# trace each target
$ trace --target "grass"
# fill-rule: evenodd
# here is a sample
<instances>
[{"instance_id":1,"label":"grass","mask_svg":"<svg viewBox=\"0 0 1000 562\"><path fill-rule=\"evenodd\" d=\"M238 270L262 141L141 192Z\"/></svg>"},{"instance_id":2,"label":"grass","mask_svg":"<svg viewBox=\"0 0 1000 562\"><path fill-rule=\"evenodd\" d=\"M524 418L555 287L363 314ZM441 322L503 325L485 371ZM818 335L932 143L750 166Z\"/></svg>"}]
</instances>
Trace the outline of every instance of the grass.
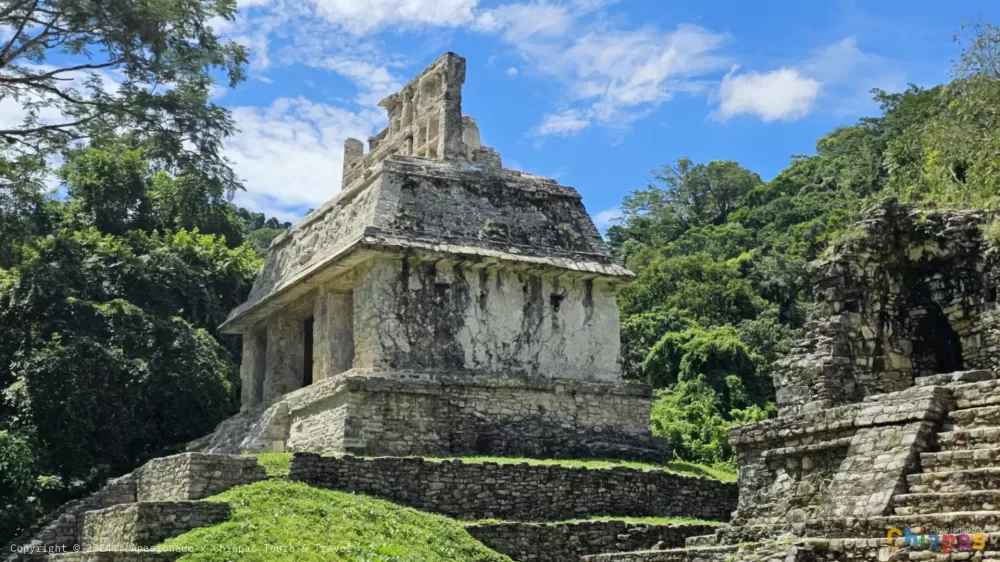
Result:
<instances>
[{"instance_id":1,"label":"grass","mask_svg":"<svg viewBox=\"0 0 1000 562\"><path fill-rule=\"evenodd\" d=\"M256 457L259 465L263 466L267 475L272 478L283 478L288 476L292 453L245 453L245 455Z\"/></svg>"},{"instance_id":2,"label":"grass","mask_svg":"<svg viewBox=\"0 0 1000 562\"><path fill-rule=\"evenodd\" d=\"M424 459L435 463L447 460L460 460L466 463L482 463L491 462L499 464L514 464L525 463L537 465L557 465L573 467L584 467L594 469L605 469L619 467L625 467L650 471L655 470L664 471L686 476L706 477L726 482L736 482L736 474L722 469L684 461L672 461L664 465L629 461L589 459L539 459L508 457L476 456L472 457L428 457ZM282 478L287 476L292 453L245 453L256 457L270 477Z\"/></svg>"},{"instance_id":3,"label":"grass","mask_svg":"<svg viewBox=\"0 0 1000 562\"><path fill-rule=\"evenodd\" d=\"M509 558L486 548L465 531L463 524L445 517L426 513L366 496L316 488L280 479L272 479L238 487L208 499L229 502L233 511L229 521L214 526L197 529L161 543L159 549L184 552L179 561L224 562L236 559L246 562L316 562L325 561L360 562L512 562Z\"/></svg>"}]
</instances>

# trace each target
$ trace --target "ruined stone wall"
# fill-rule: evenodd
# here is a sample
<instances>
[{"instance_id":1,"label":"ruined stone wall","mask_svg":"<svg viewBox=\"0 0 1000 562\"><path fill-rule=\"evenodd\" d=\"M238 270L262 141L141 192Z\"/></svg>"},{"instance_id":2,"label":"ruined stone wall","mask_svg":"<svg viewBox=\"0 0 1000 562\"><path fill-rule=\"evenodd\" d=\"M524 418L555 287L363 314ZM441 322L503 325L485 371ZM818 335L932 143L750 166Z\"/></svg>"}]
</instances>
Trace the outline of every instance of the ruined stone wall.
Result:
<instances>
[{"instance_id":1,"label":"ruined stone wall","mask_svg":"<svg viewBox=\"0 0 1000 562\"><path fill-rule=\"evenodd\" d=\"M237 455L213 455L197 453L184 453L152 460L135 471L136 487L136 500L141 502L158 501L196 500L211 496L239 485L243 485L266 479L264 468L258 465L256 458Z\"/></svg>"},{"instance_id":2,"label":"ruined stone wall","mask_svg":"<svg viewBox=\"0 0 1000 562\"><path fill-rule=\"evenodd\" d=\"M737 455L740 495L739 507L733 521L734 526L755 524L785 526L820 517L867 517L887 514L893 495L904 489L906 475L912 473L919 464L919 452L926 450L937 424L953 406L949 392L942 387L926 386L873 397L860 403L804 414L790 415L730 430L730 438Z\"/></svg>"},{"instance_id":3,"label":"ruined stone wall","mask_svg":"<svg viewBox=\"0 0 1000 562\"><path fill-rule=\"evenodd\" d=\"M432 159L467 157L468 150L463 139L462 88L465 78L465 59L453 53L446 53L418 75L399 92L389 96L378 104L387 110L390 125L375 136L369 138L369 153L362 154L363 147L354 139L349 139L345 145L343 188L365 179L380 162L396 154Z\"/></svg>"},{"instance_id":4,"label":"ruined stone wall","mask_svg":"<svg viewBox=\"0 0 1000 562\"><path fill-rule=\"evenodd\" d=\"M354 454L375 455L439 455L482 454L559 458L616 458L660 462L669 460L669 449L664 441L652 438L648 418L651 397L648 389L512 377L424 376L414 373L410 380L375 377L346 379L345 383L352 396L347 399L351 421L345 437L345 450ZM291 443L297 443L296 432L293 428Z\"/></svg>"},{"instance_id":5,"label":"ruined stone wall","mask_svg":"<svg viewBox=\"0 0 1000 562\"><path fill-rule=\"evenodd\" d=\"M869 210L850 236L832 248L832 256L817 264L814 271L818 304L809 325L809 333L777 367L775 377L778 403L782 413L814 410L856 402L869 395L898 391L912 386L914 377L991 366L997 349L996 266L983 241L980 229L987 218L986 213L965 211L918 211L889 200Z\"/></svg>"},{"instance_id":6,"label":"ruined stone wall","mask_svg":"<svg viewBox=\"0 0 1000 562\"><path fill-rule=\"evenodd\" d=\"M512 522L466 526L466 530L475 538L493 550L505 554L518 561L551 562L578 562L581 556L604 553L648 550L658 545L662 548L684 548L686 537L711 534L717 528L710 525L656 525L619 521L602 521L596 520L554 524L537 524Z\"/></svg>"},{"instance_id":7,"label":"ruined stone wall","mask_svg":"<svg viewBox=\"0 0 1000 562\"><path fill-rule=\"evenodd\" d=\"M377 260L361 272L355 292L355 366L402 369L474 371L594 381L618 382L619 318L615 290L599 281L574 280L514 271L408 260Z\"/></svg>"},{"instance_id":8,"label":"ruined stone wall","mask_svg":"<svg viewBox=\"0 0 1000 562\"><path fill-rule=\"evenodd\" d=\"M81 536L82 547L86 550L125 550L153 546L167 539L184 533L194 528L212 525L226 521L230 514L230 505L223 502L180 501L176 502L149 502L120 505L88 513L84 517Z\"/></svg>"},{"instance_id":9,"label":"ruined stone wall","mask_svg":"<svg viewBox=\"0 0 1000 562\"><path fill-rule=\"evenodd\" d=\"M199 500L222 492L234 486L249 484L266 478L266 474L255 458L238 455L208 455L197 453L183 453L152 460L132 473L111 480L97 492L87 497L64 504L60 509L44 518L11 544L17 547L47 546L60 547L63 552L70 552L75 545L105 545L120 532L126 532L141 543L154 531L159 517L167 518L166 529L176 528L172 518L194 516L191 520L218 515L226 507L213 504L204 513L191 505L199 502L175 500ZM93 518L86 528L87 512L102 514ZM131 506L147 506L146 511ZM18 558L3 558L10 561Z\"/></svg>"},{"instance_id":10,"label":"ruined stone wall","mask_svg":"<svg viewBox=\"0 0 1000 562\"><path fill-rule=\"evenodd\" d=\"M60 545L68 552L74 545L79 544L78 540L83 513L121 504L136 502L136 483L132 473L108 481L99 491L86 497L66 503L34 524L19 537L10 543L5 551L5 560L13 560L17 558L6 558L8 553L16 553L18 548L26 548L53 545Z\"/></svg>"},{"instance_id":11,"label":"ruined stone wall","mask_svg":"<svg viewBox=\"0 0 1000 562\"><path fill-rule=\"evenodd\" d=\"M314 454L301 453L293 456L289 478L312 485L366 493L419 509L467 520L494 518L524 521L556 521L598 515L642 515L682 516L720 520L728 518L736 502L737 490L734 484L701 478L686 477L658 471L643 471L626 468L602 469L569 468L556 465L542 466L524 464L510 465L467 463L459 461L430 462L419 458L389 458L323 457Z\"/></svg>"}]
</instances>

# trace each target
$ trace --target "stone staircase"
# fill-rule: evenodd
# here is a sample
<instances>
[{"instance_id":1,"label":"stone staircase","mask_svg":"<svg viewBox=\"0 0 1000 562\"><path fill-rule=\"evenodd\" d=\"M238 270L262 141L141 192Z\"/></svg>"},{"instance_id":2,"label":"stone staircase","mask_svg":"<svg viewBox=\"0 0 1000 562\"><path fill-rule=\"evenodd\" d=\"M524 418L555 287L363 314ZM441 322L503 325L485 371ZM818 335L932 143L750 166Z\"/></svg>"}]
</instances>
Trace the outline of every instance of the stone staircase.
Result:
<instances>
[{"instance_id":1,"label":"stone staircase","mask_svg":"<svg viewBox=\"0 0 1000 562\"><path fill-rule=\"evenodd\" d=\"M15 541L6 562L45 560L64 562L162 562L175 560L181 553L146 551L165 540L197 528L221 523L230 517L230 508L227 503L200 501L235 486L249 484L266 478L265 472L254 457L193 453L185 453L153 460L132 473L114 480L92 496L68 504L30 530L30 534Z\"/></svg>"},{"instance_id":2,"label":"stone staircase","mask_svg":"<svg viewBox=\"0 0 1000 562\"><path fill-rule=\"evenodd\" d=\"M687 538L686 549L611 554L583 557L584 562L811 562L819 560L889 562L940 562L956 560L1000 560L1000 382L991 371L968 371L916 379L916 386L941 387L950 394L950 405L935 434L920 453L916 470L905 478L907 485L890 498L891 515L810 519L798 522L760 523L722 528L716 534ZM928 533L985 534L986 548L972 551L953 550L950 554L925 550L890 549L885 541L890 528L924 530Z\"/></svg>"}]
</instances>

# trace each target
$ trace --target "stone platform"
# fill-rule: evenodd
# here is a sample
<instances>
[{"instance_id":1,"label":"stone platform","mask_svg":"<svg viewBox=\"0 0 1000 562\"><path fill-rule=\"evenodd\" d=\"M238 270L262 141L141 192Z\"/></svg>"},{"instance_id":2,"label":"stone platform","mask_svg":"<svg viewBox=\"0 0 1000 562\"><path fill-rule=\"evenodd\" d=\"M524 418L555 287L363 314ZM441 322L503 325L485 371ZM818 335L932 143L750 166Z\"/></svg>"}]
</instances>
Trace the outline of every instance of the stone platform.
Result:
<instances>
[{"instance_id":1,"label":"stone platform","mask_svg":"<svg viewBox=\"0 0 1000 562\"><path fill-rule=\"evenodd\" d=\"M544 458L614 458L663 463L671 457L666 441L652 437L647 419L652 395L645 386L520 376L513 377L484 373L457 372L432 374L354 369L331 379L288 394L268 408L249 411L220 425L215 433L188 445L191 450L217 453L281 449L327 453L346 453L362 456L418 455L423 456L446 456L482 454Z\"/></svg>"}]
</instances>

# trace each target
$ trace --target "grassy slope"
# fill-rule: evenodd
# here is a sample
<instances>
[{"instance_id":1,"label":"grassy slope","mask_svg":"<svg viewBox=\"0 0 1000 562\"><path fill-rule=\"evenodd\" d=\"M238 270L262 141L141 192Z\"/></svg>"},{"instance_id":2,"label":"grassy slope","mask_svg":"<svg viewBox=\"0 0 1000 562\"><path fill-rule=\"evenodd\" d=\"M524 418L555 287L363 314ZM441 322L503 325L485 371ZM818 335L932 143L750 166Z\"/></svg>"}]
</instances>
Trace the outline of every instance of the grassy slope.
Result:
<instances>
[{"instance_id":1,"label":"grassy slope","mask_svg":"<svg viewBox=\"0 0 1000 562\"><path fill-rule=\"evenodd\" d=\"M553 460L506 457L450 457L448 458L425 458L429 461L460 460L467 463L477 463L492 462L500 464L511 464L524 463L542 465L556 465L602 469L618 467L626 467L644 470L660 470L688 476L697 476L711 478L727 482L733 482L737 479L734 473L703 465L681 461L672 461L664 465L625 461L599 460L551 459ZM263 467L271 477L286 475L291 457L291 453L254 453Z\"/></svg>"},{"instance_id":2,"label":"grassy slope","mask_svg":"<svg viewBox=\"0 0 1000 562\"><path fill-rule=\"evenodd\" d=\"M249 562L264 561L427 562L511 562L509 558L488 549L469 535L461 523L441 516L429 514L366 496L315 488L277 478L245 486L238 487L208 499L229 502L233 509L232 518L225 523L192 531L164 542L160 548L185 551L180 561L226 562L235 559Z\"/></svg>"}]
</instances>

